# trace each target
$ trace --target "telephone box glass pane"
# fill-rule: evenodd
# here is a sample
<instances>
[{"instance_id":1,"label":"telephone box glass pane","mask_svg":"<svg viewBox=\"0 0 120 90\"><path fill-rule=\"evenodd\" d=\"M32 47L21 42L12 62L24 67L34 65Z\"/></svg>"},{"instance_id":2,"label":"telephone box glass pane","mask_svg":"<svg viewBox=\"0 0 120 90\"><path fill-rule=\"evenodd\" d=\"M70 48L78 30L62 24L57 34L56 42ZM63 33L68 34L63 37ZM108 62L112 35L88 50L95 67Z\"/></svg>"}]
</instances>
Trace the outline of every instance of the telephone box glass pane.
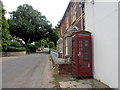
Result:
<instances>
[{"instance_id":1,"label":"telephone box glass pane","mask_svg":"<svg viewBox=\"0 0 120 90\"><path fill-rule=\"evenodd\" d=\"M79 43L79 49L80 59L81 57L80 62L88 62L89 60L89 41L87 40L80 40Z\"/></svg>"}]
</instances>

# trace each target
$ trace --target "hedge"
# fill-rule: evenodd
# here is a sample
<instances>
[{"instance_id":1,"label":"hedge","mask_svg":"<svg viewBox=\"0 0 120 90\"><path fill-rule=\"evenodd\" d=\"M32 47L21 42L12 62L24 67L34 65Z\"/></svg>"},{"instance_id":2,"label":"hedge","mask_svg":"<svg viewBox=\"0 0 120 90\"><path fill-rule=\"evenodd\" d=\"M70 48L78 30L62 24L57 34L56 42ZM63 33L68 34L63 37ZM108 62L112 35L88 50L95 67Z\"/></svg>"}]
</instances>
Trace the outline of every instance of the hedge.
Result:
<instances>
[{"instance_id":1,"label":"hedge","mask_svg":"<svg viewBox=\"0 0 120 90\"><path fill-rule=\"evenodd\" d=\"M11 41L11 45L9 46L16 47L22 47L22 46L18 41L14 40L15 41Z\"/></svg>"},{"instance_id":2,"label":"hedge","mask_svg":"<svg viewBox=\"0 0 120 90\"><path fill-rule=\"evenodd\" d=\"M25 47L14 47L10 46L6 48L8 49L4 52L17 52L26 51Z\"/></svg>"},{"instance_id":3,"label":"hedge","mask_svg":"<svg viewBox=\"0 0 120 90\"><path fill-rule=\"evenodd\" d=\"M29 52L36 52L37 47L36 46L29 43L25 44L26 51Z\"/></svg>"}]
</instances>

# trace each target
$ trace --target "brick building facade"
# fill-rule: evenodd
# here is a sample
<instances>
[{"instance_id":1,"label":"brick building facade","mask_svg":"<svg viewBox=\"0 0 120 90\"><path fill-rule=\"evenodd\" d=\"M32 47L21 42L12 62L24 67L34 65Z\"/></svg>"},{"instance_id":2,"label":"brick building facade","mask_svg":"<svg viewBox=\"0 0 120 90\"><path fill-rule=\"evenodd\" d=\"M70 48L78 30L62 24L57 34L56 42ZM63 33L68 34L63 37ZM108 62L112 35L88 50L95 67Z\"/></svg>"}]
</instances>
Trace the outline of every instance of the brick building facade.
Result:
<instances>
[{"instance_id":1,"label":"brick building facade","mask_svg":"<svg viewBox=\"0 0 120 90\"><path fill-rule=\"evenodd\" d=\"M60 49L61 51L58 50L58 55L59 53L60 58L65 58L67 62L70 62L71 60L71 56L72 56L71 52L72 46L71 47L72 43L72 38L71 34L76 31L81 30L83 30L84 24L84 18L83 20L84 14L83 12L84 10L85 9L80 6L82 5L81 2L76 2L75 0L71 0L71 2L69 3L67 8L60 23L60 33L59 31L60 35L60 39L61 39L63 40L58 40L58 49Z\"/></svg>"}]
</instances>

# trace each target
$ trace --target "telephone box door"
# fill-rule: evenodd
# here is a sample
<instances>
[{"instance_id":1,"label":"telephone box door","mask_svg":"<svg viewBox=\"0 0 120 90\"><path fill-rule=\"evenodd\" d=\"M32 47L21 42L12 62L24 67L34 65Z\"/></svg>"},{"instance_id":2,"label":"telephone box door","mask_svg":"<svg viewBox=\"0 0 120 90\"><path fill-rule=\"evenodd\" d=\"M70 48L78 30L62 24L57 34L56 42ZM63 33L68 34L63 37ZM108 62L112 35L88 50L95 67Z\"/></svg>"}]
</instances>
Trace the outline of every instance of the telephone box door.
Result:
<instances>
[{"instance_id":1,"label":"telephone box door","mask_svg":"<svg viewBox=\"0 0 120 90\"><path fill-rule=\"evenodd\" d=\"M73 34L74 36L72 39L72 72L74 76L81 76L79 77L86 76L92 76L92 46L91 33L86 31L78 31L80 32L76 32Z\"/></svg>"},{"instance_id":2,"label":"telephone box door","mask_svg":"<svg viewBox=\"0 0 120 90\"><path fill-rule=\"evenodd\" d=\"M91 38L89 37L85 37L87 38L83 37L85 38L79 37L77 41L78 41L77 45L78 43L77 47L78 45L78 50L77 48L78 52L77 50L78 56L78 60L79 64L78 67L78 71L80 76L92 76L92 59L91 61L92 57L92 53L91 50L92 52L91 47Z\"/></svg>"}]
</instances>

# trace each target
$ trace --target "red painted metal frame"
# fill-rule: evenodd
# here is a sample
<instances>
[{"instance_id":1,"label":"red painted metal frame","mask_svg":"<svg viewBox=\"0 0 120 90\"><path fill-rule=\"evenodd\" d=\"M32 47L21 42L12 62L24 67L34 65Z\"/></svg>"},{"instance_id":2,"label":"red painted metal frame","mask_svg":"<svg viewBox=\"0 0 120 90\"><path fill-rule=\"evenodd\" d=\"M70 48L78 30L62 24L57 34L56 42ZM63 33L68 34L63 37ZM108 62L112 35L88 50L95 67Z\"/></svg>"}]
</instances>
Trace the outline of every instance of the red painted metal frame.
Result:
<instances>
[{"instance_id":1,"label":"red painted metal frame","mask_svg":"<svg viewBox=\"0 0 120 90\"><path fill-rule=\"evenodd\" d=\"M71 35L76 35L72 38L72 49L73 47L72 52L72 74L77 77L80 76L80 77L89 76L93 76L92 73L92 42L91 33L87 31L77 31L79 32L75 32ZM89 55L88 53L89 60L87 62L83 61L82 54L80 55L82 56L78 56L80 51L80 53L83 53L81 49L81 51L79 50L80 48L80 40L88 40L88 46L89 44L88 48L89 50L88 51ZM90 35L88 36L84 36L85 34ZM80 34L84 35L82 36L78 35ZM76 43L73 44L74 41Z\"/></svg>"}]
</instances>

